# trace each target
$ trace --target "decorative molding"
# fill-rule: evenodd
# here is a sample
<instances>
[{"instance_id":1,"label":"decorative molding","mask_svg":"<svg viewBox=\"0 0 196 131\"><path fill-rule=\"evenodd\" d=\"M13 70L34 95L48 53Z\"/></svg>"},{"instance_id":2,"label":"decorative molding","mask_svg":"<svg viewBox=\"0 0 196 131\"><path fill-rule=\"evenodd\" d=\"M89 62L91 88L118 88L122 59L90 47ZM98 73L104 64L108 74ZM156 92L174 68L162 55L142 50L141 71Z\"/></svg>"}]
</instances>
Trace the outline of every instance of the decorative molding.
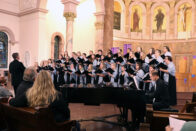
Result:
<instances>
[{"instance_id":1,"label":"decorative molding","mask_svg":"<svg viewBox=\"0 0 196 131\"><path fill-rule=\"evenodd\" d=\"M34 9L22 12L18 13L12 12L13 11L9 11L2 9L0 9L0 13L1 13L14 16L19 17L20 17L30 14L38 12L47 13L48 13L48 10L44 9L43 9L38 8Z\"/></svg>"},{"instance_id":2,"label":"decorative molding","mask_svg":"<svg viewBox=\"0 0 196 131\"><path fill-rule=\"evenodd\" d=\"M72 12L65 12L64 14L64 18L65 17L67 21L74 21L74 18L76 18L76 14Z\"/></svg>"},{"instance_id":3,"label":"decorative molding","mask_svg":"<svg viewBox=\"0 0 196 131\"><path fill-rule=\"evenodd\" d=\"M103 29L104 27L104 23L102 22L96 22L95 24L96 30Z\"/></svg>"}]
</instances>

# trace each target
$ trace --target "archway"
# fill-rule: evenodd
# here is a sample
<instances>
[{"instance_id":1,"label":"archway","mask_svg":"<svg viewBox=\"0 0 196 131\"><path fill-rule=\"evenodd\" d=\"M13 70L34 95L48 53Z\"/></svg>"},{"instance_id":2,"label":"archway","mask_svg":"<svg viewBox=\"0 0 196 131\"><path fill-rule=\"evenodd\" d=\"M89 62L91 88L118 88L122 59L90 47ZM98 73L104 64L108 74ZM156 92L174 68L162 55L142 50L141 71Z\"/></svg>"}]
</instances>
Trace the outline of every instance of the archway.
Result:
<instances>
[{"instance_id":1,"label":"archway","mask_svg":"<svg viewBox=\"0 0 196 131\"><path fill-rule=\"evenodd\" d=\"M51 58L54 59L58 59L60 55L62 55L64 52L64 47L65 43L64 42L64 38L62 34L58 32L57 32L53 34L51 40Z\"/></svg>"}]
</instances>

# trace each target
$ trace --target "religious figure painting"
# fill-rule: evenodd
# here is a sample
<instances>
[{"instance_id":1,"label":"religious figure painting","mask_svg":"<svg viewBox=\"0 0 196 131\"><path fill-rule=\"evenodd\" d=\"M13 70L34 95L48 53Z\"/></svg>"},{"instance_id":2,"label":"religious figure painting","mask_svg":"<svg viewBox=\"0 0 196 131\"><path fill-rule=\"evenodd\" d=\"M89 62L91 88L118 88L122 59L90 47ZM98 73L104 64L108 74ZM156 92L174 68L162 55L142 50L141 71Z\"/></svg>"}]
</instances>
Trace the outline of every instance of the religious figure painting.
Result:
<instances>
[{"instance_id":1,"label":"religious figure painting","mask_svg":"<svg viewBox=\"0 0 196 131\"><path fill-rule=\"evenodd\" d=\"M120 30L121 28L121 16L122 10L121 6L119 2L115 1L114 4L114 22L113 29Z\"/></svg>"},{"instance_id":2,"label":"religious figure painting","mask_svg":"<svg viewBox=\"0 0 196 131\"><path fill-rule=\"evenodd\" d=\"M191 31L192 23L192 8L190 4L186 3L184 4L183 4L179 7L178 12L178 32L186 32Z\"/></svg>"},{"instance_id":3,"label":"religious figure painting","mask_svg":"<svg viewBox=\"0 0 196 131\"><path fill-rule=\"evenodd\" d=\"M132 12L131 15L131 32L142 32L142 11L141 7L136 5L137 6L133 6L131 12Z\"/></svg>"},{"instance_id":4,"label":"religious figure painting","mask_svg":"<svg viewBox=\"0 0 196 131\"><path fill-rule=\"evenodd\" d=\"M166 12L164 8L162 7L158 7L156 8L155 8L153 20L154 21L153 24L153 33L167 32L166 31L166 18L165 15L166 17L165 13L166 15L165 11Z\"/></svg>"},{"instance_id":5,"label":"religious figure painting","mask_svg":"<svg viewBox=\"0 0 196 131\"><path fill-rule=\"evenodd\" d=\"M121 26L120 28L121 22L121 13L117 12L114 12L114 27L112 28L119 30L120 30Z\"/></svg>"}]
</instances>

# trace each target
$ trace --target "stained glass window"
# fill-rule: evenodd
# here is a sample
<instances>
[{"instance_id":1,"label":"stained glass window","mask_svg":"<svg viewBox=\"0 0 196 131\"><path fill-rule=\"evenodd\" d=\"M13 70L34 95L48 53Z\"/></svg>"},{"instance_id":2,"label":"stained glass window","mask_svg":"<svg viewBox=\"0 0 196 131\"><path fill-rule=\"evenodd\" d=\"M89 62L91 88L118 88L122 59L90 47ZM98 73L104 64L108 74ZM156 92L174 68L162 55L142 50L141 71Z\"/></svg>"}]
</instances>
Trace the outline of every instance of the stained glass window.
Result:
<instances>
[{"instance_id":1,"label":"stained glass window","mask_svg":"<svg viewBox=\"0 0 196 131\"><path fill-rule=\"evenodd\" d=\"M8 60L8 37L6 33L2 32L0 32L0 68L7 68Z\"/></svg>"},{"instance_id":2,"label":"stained glass window","mask_svg":"<svg viewBox=\"0 0 196 131\"><path fill-rule=\"evenodd\" d=\"M54 58L55 60L59 58L59 47L60 37L58 36L55 37L54 51Z\"/></svg>"}]
</instances>

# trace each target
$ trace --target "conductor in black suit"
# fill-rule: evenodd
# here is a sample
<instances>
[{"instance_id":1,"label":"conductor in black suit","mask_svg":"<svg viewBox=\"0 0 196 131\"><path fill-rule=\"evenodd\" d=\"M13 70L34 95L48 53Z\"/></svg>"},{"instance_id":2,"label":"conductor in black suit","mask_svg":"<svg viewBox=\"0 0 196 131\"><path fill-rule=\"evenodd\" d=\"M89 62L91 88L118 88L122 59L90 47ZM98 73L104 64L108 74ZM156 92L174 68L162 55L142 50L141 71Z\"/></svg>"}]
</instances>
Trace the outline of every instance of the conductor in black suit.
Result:
<instances>
[{"instance_id":1,"label":"conductor in black suit","mask_svg":"<svg viewBox=\"0 0 196 131\"><path fill-rule=\"evenodd\" d=\"M12 56L14 60L10 63L9 67L9 71L11 75L11 80L12 86L14 87L14 91L16 95L16 92L17 88L23 79L23 75L25 68L23 64L23 63L20 62L19 59L20 61L19 53L13 53Z\"/></svg>"},{"instance_id":2,"label":"conductor in black suit","mask_svg":"<svg viewBox=\"0 0 196 131\"><path fill-rule=\"evenodd\" d=\"M152 93L147 94L150 96L148 97L151 97L153 101L153 109L156 110L160 110L164 108L169 108L169 97L168 88L164 81L163 80L159 78L159 74L158 71L153 71L151 75L151 80L154 81L154 86L153 84L154 92Z\"/></svg>"}]
</instances>

